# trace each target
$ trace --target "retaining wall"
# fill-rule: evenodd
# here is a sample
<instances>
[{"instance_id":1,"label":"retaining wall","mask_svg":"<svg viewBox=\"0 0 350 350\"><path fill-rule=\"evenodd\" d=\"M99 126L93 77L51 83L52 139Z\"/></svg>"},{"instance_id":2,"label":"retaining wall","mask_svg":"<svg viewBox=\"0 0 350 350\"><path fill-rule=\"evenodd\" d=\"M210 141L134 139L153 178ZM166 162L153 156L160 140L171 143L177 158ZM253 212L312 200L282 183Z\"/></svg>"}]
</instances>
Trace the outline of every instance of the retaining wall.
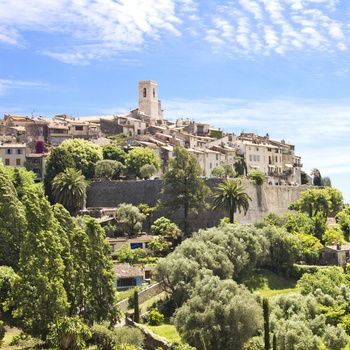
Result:
<instances>
[{"instance_id":1,"label":"retaining wall","mask_svg":"<svg viewBox=\"0 0 350 350\"><path fill-rule=\"evenodd\" d=\"M139 181L98 181L91 183L87 191L87 207L104 208L115 208L122 203L129 203L136 205L143 203L151 206L155 206L158 199L162 198L161 192L163 185L162 180L143 180ZM253 185L250 181L246 180L244 182L247 188L247 192L251 199L247 216L236 212L235 217L235 221L246 224L259 220L271 212L280 215L289 212L288 206L299 198L301 192L311 187L306 186L277 186L265 184L261 186ZM191 221L195 230L214 226L218 225L221 219L227 215L226 213L210 210L201 210L198 214L191 216ZM160 210L154 213L154 219L164 215L179 225L183 216L181 212L176 213L170 217L167 212ZM215 187L223 180L219 179L207 179L206 183L215 193Z\"/></svg>"}]
</instances>

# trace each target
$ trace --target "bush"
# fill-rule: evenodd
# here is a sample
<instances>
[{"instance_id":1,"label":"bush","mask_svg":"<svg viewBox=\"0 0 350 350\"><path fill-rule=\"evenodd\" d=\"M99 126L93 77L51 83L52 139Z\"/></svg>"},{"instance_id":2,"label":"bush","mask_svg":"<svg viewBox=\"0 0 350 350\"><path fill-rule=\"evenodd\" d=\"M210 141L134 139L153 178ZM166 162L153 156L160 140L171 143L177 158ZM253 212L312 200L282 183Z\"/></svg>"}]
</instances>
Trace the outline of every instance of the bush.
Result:
<instances>
[{"instance_id":1,"label":"bush","mask_svg":"<svg viewBox=\"0 0 350 350\"><path fill-rule=\"evenodd\" d=\"M2 340L4 339L6 331L2 321L0 321L0 345L2 344Z\"/></svg>"},{"instance_id":2,"label":"bush","mask_svg":"<svg viewBox=\"0 0 350 350\"><path fill-rule=\"evenodd\" d=\"M119 327L115 328L114 332L116 341L118 345L129 345L133 346L138 349L142 347L144 343L144 336L141 330L137 328L133 327L125 326L123 327Z\"/></svg>"},{"instance_id":3,"label":"bush","mask_svg":"<svg viewBox=\"0 0 350 350\"><path fill-rule=\"evenodd\" d=\"M157 309L152 309L149 313L148 321L150 325L157 326L163 323L164 319L164 315L160 313Z\"/></svg>"},{"instance_id":4,"label":"bush","mask_svg":"<svg viewBox=\"0 0 350 350\"><path fill-rule=\"evenodd\" d=\"M306 273L311 274L313 274L319 271L331 268L331 267L326 266L308 265L293 264L293 265L288 272L289 277L291 277L299 279Z\"/></svg>"}]
</instances>

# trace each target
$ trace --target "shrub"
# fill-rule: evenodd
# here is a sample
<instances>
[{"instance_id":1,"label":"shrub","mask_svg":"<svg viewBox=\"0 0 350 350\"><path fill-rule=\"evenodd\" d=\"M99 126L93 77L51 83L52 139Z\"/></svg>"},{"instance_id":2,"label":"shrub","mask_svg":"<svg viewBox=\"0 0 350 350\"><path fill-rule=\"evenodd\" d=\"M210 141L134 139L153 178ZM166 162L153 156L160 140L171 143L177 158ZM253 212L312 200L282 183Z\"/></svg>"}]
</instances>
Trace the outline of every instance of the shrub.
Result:
<instances>
[{"instance_id":1,"label":"shrub","mask_svg":"<svg viewBox=\"0 0 350 350\"><path fill-rule=\"evenodd\" d=\"M157 309L152 309L149 313L148 321L150 325L152 325L156 326L162 324L164 320L164 315L160 313Z\"/></svg>"},{"instance_id":2,"label":"shrub","mask_svg":"<svg viewBox=\"0 0 350 350\"><path fill-rule=\"evenodd\" d=\"M0 321L0 345L2 344L2 340L4 339L6 331L2 321Z\"/></svg>"}]
</instances>

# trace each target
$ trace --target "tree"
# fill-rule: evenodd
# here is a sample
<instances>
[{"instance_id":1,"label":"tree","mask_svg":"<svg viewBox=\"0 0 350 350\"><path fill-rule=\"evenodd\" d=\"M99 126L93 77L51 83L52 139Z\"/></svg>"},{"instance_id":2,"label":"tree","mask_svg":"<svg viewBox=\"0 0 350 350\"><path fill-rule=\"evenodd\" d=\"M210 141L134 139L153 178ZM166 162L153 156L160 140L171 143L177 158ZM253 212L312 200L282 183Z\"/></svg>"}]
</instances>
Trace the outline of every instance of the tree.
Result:
<instances>
[{"instance_id":1,"label":"tree","mask_svg":"<svg viewBox=\"0 0 350 350\"><path fill-rule=\"evenodd\" d=\"M144 214L146 218L147 222L147 231L148 235L150 233L153 217L153 213L156 209L156 207L151 207L147 204L141 203L138 206L138 208L142 214Z\"/></svg>"},{"instance_id":2,"label":"tree","mask_svg":"<svg viewBox=\"0 0 350 350\"><path fill-rule=\"evenodd\" d=\"M343 198L342 193L338 190L334 188L326 187L327 188L311 189L301 192L299 199L297 201L290 204L289 209L293 210L297 210L302 212L306 212L310 217L314 217L320 212L326 219L331 213L335 214L342 210L343 206Z\"/></svg>"},{"instance_id":3,"label":"tree","mask_svg":"<svg viewBox=\"0 0 350 350\"><path fill-rule=\"evenodd\" d=\"M157 170L155 166L152 164L146 164L142 166L140 170L140 177L144 179L148 179L152 176L156 174Z\"/></svg>"},{"instance_id":4,"label":"tree","mask_svg":"<svg viewBox=\"0 0 350 350\"><path fill-rule=\"evenodd\" d=\"M229 222L234 224L234 215L237 211L241 212L243 210L245 215L249 208L249 202L251 199L246 192L246 187L242 185L240 180L234 179L229 179L224 181L216 187L216 191L214 194L214 199L211 207L215 210L226 210L229 214Z\"/></svg>"},{"instance_id":5,"label":"tree","mask_svg":"<svg viewBox=\"0 0 350 350\"><path fill-rule=\"evenodd\" d=\"M176 238L181 234L181 230L179 229L175 223L170 223L172 222L168 219L164 217L161 217L157 219L151 227L152 232L154 235L169 236Z\"/></svg>"},{"instance_id":6,"label":"tree","mask_svg":"<svg viewBox=\"0 0 350 350\"><path fill-rule=\"evenodd\" d=\"M248 179L252 180L253 183L260 186L261 185L265 182L265 174L261 170L253 169L248 172L247 177Z\"/></svg>"},{"instance_id":7,"label":"tree","mask_svg":"<svg viewBox=\"0 0 350 350\"><path fill-rule=\"evenodd\" d=\"M309 178L307 173L303 171L301 171L301 185L305 185L309 184Z\"/></svg>"},{"instance_id":8,"label":"tree","mask_svg":"<svg viewBox=\"0 0 350 350\"><path fill-rule=\"evenodd\" d=\"M321 186L322 180L321 174L319 170L315 168L314 167L311 171L310 175L313 176L313 185L316 186Z\"/></svg>"},{"instance_id":9,"label":"tree","mask_svg":"<svg viewBox=\"0 0 350 350\"><path fill-rule=\"evenodd\" d=\"M224 167L220 165L221 166L214 167L211 172L211 176L215 177L224 178L225 176L225 169Z\"/></svg>"},{"instance_id":10,"label":"tree","mask_svg":"<svg viewBox=\"0 0 350 350\"><path fill-rule=\"evenodd\" d=\"M348 205L346 205L342 211L338 212L338 213L335 217L336 221L343 233L347 241L349 241L350 239L350 206Z\"/></svg>"},{"instance_id":11,"label":"tree","mask_svg":"<svg viewBox=\"0 0 350 350\"><path fill-rule=\"evenodd\" d=\"M245 161L243 157L238 157L236 163L234 164L234 168L237 175L241 177L247 174L247 166Z\"/></svg>"},{"instance_id":12,"label":"tree","mask_svg":"<svg viewBox=\"0 0 350 350\"><path fill-rule=\"evenodd\" d=\"M113 160L101 160L96 163L95 172L95 176L99 178L105 178L110 180L111 179L120 175L120 174L124 168L123 164L120 162Z\"/></svg>"},{"instance_id":13,"label":"tree","mask_svg":"<svg viewBox=\"0 0 350 350\"><path fill-rule=\"evenodd\" d=\"M269 315L269 303L267 298L263 298L263 308L264 326L264 350L270 350L270 334Z\"/></svg>"},{"instance_id":14,"label":"tree","mask_svg":"<svg viewBox=\"0 0 350 350\"><path fill-rule=\"evenodd\" d=\"M1 226L0 235L0 265L5 265L10 266L17 270L17 268L20 256L20 250L27 228L27 220L26 220L24 207L18 198L16 190L13 184L10 180L2 164L0 164L0 228Z\"/></svg>"},{"instance_id":15,"label":"tree","mask_svg":"<svg viewBox=\"0 0 350 350\"><path fill-rule=\"evenodd\" d=\"M45 340L50 330L48 326L66 315L69 306L65 289L64 288L64 270L65 268L61 254L63 250L58 234L58 224L53 215L49 203L46 199L42 190L38 187L36 188L30 188L22 200L26 210L26 216L28 227L21 248L18 274L20 277L16 282L13 289L13 296L15 305L14 316L20 319L21 328L28 334Z\"/></svg>"},{"instance_id":16,"label":"tree","mask_svg":"<svg viewBox=\"0 0 350 350\"><path fill-rule=\"evenodd\" d=\"M85 215L83 225L88 238L87 262L88 270L88 281L91 288L87 300L87 304L81 312L83 318L87 324L92 325L95 321L100 323L105 321L114 326L120 317L120 313L116 301L115 274L114 272L109 243L106 238L103 230L99 223L93 218L86 216Z\"/></svg>"},{"instance_id":17,"label":"tree","mask_svg":"<svg viewBox=\"0 0 350 350\"><path fill-rule=\"evenodd\" d=\"M126 164L127 172L141 178L141 174L140 172L143 165L149 164L154 166L157 171L159 170L161 165L161 161L159 157L155 151L148 148L138 147L127 153L126 160Z\"/></svg>"},{"instance_id":18,"label":"tree","mask_svg":"<svg viewBox=\"0 0 350 350\"><path fill-rule=\"evenodd\" d=\"M126 152L116 145L114 144L110 144L102 147L103 159L108 160L114 160L119 162L123 164L125 164Z\"/></svg>"},{"instance_id":19,"label":"tree","mask_svg":"<svg viewBox=\"0 0 350 350\"><path fill-rule=\"evenodd\" d=\"M140 314L139 303L138 292L136 289L134 292L134 322L139 323L140 321Z\"/></svg>"},{"instance_id":20,"label":"tree","mask_svg":"<svg viewBox=\"0 0 350 350\"><path fill-rule=\"evenodd\" d=\"M181 337L190 345L199 350L234 349L242 349L245 342L253 336L262 326L263 320L261 307L257 302L253 295L243 286L238 284L231 280L221 280L217 277L208 277L197 283L195 287L191 298L180 308L175 312L174 323Z\"/></svg>"},{"instance_id":21,"label":"tree","mask_svg":"<svg viewBox=\"0 0 350 350\"><path fill-rule=\"evenodd\" d=\"M57 175L63 172L68 168L75 168L76 170L80 170L87 180L93 178L97 161L102 160L102 151L100 147L91 142L81 139L67 139L49 153L45 165L45 176L44 180L45 192L51 203L54 203L54 198L52 194L52 181Z\"/></svg>"},{"instance_id":22,"label":"tree","mask_svg":"<svg viewBox=\"0 0 350 350\"><path fill-rule=\"evenodd\" d=\"M125 233L130 237L134 235L139 233L142 227L142 222L147 217L141 213L139 209L131 204L121 203L117 208L114 215L116 220L123 231Z\"/></svg>"},{"instance_id":23,"label":"tree","mask_svg":"<svg viewBox=\"0 0 350 350\"><path fill-rule=\"evenodd\" d=\"M63 172L57 175L52 182L53 195L57 203L62 204L71 214L75 214L79 210L85 205L86 193L86 189L89 183L85 180L85 176L82 174L81 170L77 170L72 168L68 168Z\"/></svg>"},{"instance_id":24,"label":"tree","mask_svg":"<svg viewBox=\"0 0 350 350\"><path fill-rule=\"evenodd\" d=\"M321 186L328 187L332 187L330 178L328 177L322 177L321 182Z\"/></svg>"},{"instance_id":25,"label":"tree","mask_svg":"<svg viewBox=\"0 0 350 350\"><path fill-rule=\"evenodd\" d=\"M160 203L162 207L166 207L172 214L181 209L183 210L183 219L181 225L186 236L189 232L190 227L189 213L197 213L199 209L205 209L208 205L206 200L210 195L210 189L199 176L201 175L202 171L195 156L187 152L187 150L179 146L175 146L174 151L176 155L175 159L170 159L167 167L163 175L163 180L164 186L161 193L164 195Z\"/></svg>"}]
</instances>

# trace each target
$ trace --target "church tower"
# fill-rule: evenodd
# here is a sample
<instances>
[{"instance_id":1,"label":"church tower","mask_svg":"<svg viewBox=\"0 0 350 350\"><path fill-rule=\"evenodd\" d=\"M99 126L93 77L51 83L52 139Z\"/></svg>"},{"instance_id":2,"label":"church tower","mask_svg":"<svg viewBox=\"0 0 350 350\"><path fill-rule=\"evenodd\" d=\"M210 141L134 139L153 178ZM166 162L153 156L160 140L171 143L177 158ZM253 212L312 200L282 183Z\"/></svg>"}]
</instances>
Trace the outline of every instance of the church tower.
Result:
<instances>
[{"instance_id":1,"label":"church tower","mask_svg":"<svg viewBox=\"0 0 350 350\"><path fill-rule=\"evenodd\" d=\"M158 98L158 87L157 82L150 80L142 80L144 81L139 81L138 90L139 104L138 109L139 113L145 114L154 120L163 119L163 112L161 108L161 102Z\"/></svg>"}]
</instances>

